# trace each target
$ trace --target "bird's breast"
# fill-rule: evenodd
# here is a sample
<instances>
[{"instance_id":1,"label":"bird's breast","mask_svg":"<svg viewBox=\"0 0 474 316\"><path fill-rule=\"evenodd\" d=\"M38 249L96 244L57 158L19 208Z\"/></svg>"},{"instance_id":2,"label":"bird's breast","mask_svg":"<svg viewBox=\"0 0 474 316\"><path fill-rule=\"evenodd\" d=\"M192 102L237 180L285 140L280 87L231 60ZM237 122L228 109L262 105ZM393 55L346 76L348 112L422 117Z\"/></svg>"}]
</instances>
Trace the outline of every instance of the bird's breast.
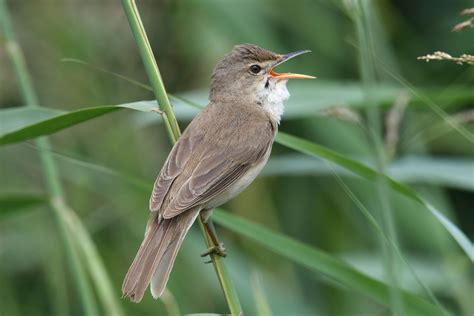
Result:
<instances>
[{"instance_id":1,"label":"bird's breast","mask_svg":"<svg viewBox=\"0 0 474 316\"><path fill-rule=\"evenodd\" d=\"M205 208L213 208L221 205L234 198L243 191L251 184L261 171L266 164L270 155L271 149L270 147L265 155L259 162L251 167L246 173L224 192L213 199L207 204Z\"/></svg>"}]
</instances>

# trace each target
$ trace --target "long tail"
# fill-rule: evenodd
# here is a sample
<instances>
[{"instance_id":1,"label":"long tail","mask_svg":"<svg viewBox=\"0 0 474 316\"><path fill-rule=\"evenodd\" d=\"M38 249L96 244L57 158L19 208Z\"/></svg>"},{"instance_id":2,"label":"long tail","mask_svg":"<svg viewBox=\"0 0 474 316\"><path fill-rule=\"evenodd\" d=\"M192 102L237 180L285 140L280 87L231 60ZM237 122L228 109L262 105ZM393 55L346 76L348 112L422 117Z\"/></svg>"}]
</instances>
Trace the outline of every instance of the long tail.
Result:
<instances>
[{"instance_id":1,"label":"long tail","mask_svg":"<svg viewBox=\"0 0 474 316\"><path fill-rule=\"evenodd\" d=\"M146 289L151 281L151 291L154 298L160 297L166 286L174 262L177 254L186 234L198 215L200 211L192 209L185 212L177 216L170 219L162 219L159 221L157 215L153 213L148 224L144 239L133 262L126 275L122 287L122 292L124 297L129 297L134 302L139 303L144 295Z\"/></svg>"}]
</instances>

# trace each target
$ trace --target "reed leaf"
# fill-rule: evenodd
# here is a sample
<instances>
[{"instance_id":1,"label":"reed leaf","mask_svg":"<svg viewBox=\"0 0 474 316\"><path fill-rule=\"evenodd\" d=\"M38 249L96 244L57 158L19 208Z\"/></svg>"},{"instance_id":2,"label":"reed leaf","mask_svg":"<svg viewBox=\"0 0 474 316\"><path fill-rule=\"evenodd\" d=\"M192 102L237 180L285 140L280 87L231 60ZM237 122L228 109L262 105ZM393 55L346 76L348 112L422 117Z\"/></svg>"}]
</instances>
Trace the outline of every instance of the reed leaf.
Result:
<instances>
[{"instance_id":1,"label":"reed leaf","mask_svg":"<svg viewBox=\"0 0 474 316\"><path fill-rule=\"evenodd\" d=\"M468 237L455 225L438 210L420 196L414 190L407 186L394 180L387 176L378 174L378 172L367 166L321 145L281 132L279 132L275 141L282 145L295 150L304 154L330 161L343 168L361 177L373 182L379 176L383 177L392 188L408 198L426 207L451 235L471 260L474 260L474 247ZM0 136L0 145L22 141L53 133L105 114L123 109L130 109L142 111L152 111L155 103L146 101L126 104L118 106L110 106L87 108L54 116L54 117L26 126L19 124L18 128L14 131ZM8 112L4 117L4 111L0 111L0 121L7 118ZM66 118L65 122L61 121L64 116Z\"/></svg>"},{"instance_id":2,"label":"reed leaf","mask_svg":"<svg viewBox=\"0 0 474 316\"><path fill-rule=\"evenodd\" d=\"M292 261L302 265L316 272L321 273L342 284L358 292L366 294L378 302L386 306L390 306L389 292L390 286L383 282L374 279L356 270L346 263L339 259L330 255L323 251L307 245L296 240L273 231L260 225L216 209L214 216L215 221L221 225L239 234L248 238L252 241ZM445 315L438 308L427 301L418 296L399 289L404 303L407 309L408 315Z\"/></svg>"}]
</instances>

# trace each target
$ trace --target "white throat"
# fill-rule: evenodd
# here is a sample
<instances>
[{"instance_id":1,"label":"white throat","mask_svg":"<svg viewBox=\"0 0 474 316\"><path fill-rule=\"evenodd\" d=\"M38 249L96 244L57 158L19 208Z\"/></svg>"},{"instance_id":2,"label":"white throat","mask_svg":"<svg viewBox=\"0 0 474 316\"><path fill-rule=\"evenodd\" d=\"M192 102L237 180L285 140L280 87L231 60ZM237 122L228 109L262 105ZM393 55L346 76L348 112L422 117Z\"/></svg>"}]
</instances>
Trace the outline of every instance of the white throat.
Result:
<instances>
[{"instance_id":1,"label":"white throat","mask_svg":"<svg viewBox=\"0 0 474 316\"><path fill-rule=\"evenodd\" d=\"M286 86L287 80L270 80L267 87L263 87L260 92L257 96L257 101L262 107L271 117L274 120L279 124L284 110L284 106L283 102L288 99L290 95L288 90Z\"/></svg>"}]
</instances>

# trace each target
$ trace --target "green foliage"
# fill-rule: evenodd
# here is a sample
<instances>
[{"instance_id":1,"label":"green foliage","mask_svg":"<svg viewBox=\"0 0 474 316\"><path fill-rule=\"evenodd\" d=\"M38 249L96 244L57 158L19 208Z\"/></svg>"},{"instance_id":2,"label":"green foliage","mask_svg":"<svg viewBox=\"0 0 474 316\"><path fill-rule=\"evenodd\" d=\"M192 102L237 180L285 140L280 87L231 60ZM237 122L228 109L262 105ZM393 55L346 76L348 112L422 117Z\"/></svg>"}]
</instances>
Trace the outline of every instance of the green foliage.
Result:
<instances>
[{"instance_id":1,"label":"green foliage","mask_svg":"<svg viewBox=\"0 0 474 316\"><path fill-rule=\"evenodd\" d=\"M281 132L277 135L276 142L285 146L315 157L324 159L332 162L358 175L371 181L375 181L380 177L385 181L395 190L416 202L424 206L433 214L455 239L464 250L470 259L474 261L474 250L472 244L466 236L440 212L434 207L420 197L417 193L407 186L403 185L384 175L380 174L368 167L356 161L327 148ZM17 120L18 124L14 131L0 137L0 145L26 140L49 134L85 121L119 109L126 108L148 112L154 109L153 102L138 102L131 104L127 104L116 106L108 106L84 109L75 111L70 113L62 114L28 125L22 124L33 116L29 111L23 112L26 118L22 119L21 117ZM11 111L6 111L5 115L0 111L0 119L8 120L12 121L10 117ZM45 113L43 112L38 112L41 116Z\"/></svg>"},{"instance_id":2,"label":"green foliage","mask_svg":"<svg viewBox=\"0 0 474 316\"><path fill-rule=\"evenodd\" d=\"M354 290L369 296L387 306L390 306L389 291L389 285L371 278L356 270L340 260L320 250L308 246L293 239L272 231L260 225L254 224L246 220L226 213L221 211L216 212L215 219L218 223L231 230L261 245L294 262L309 268L314 271L328 276L333 280L351 288ZM444 315L442 311L424 300L412 294L405 292L403 297L406 310L409 315Z\"/></svg>"},{"instance_id":3,"label":"green foliage","mask_svg":"<svg viewBox=\"0 0 474 316\"><path fill-rule=\"evenodd\" d=\"M46 196L39 195L35 194L19 193L15 193L13 194L2 194L0 197L0 216L6 216L9 214L16 214L18 211L25 210L34 206L43 205L47 203L47 199Z\"/></svg>"},{"instance_id":4,"label":"green foliage","mask_svg":"<svg viewBox=\"0 0 474 316\"><path fill-rule=\"evenodd\" d=\"M176 2L139 2L139 7L162 75L150 59L141 67L136 45L119 4L91 6L72 2L70 6L50 6L47 2L9 3L27 61L12 55L19 72L13 71L5 57L0 62L0 117L0 299L0 314L11 315L92 314L96 313L138 315L208 312L227 313L228 309L212 266L203 264L198 255L205 249L198 231L191 231L177 260L166 297L158 303L147 296L138 306L120 299L120 283L143 234L151 185L170 148L164 126L174 141L179 133L177 123L158 115L156 101L126 102L153 98L149 91L159 91L161 110L173 111L183 127L207 102L209 75L214 63L237 42L252 42L279 52L310 49L315 53L283 66L291 71L317 75L321 80L288 84L291 93L270 162L260 178L244 193L213 215L230 255L224 261L228 271L222 279L231 278L237 290L231 289L248 315L335 315L428 315L473 314L472 294L474 283L472 279L473 242L472 193L474 189L472 135L473 67L417 62L415 57L440 48L468 52L473 32L452 35L448 29L458 21L457 12L467 1L456 4L439 1L427 7L423 2L355 1L244 1L234 3L210 0ZM397 113L400 119L393 155L385 153L386 118L404 93L410 96L405 111ZM60 271L67 261L83 279L83 284L74 281L74 270ZM161 75L169 91L172 108L167 106ZM27 63L40 96L35 95L26 68ZM40 175L53 162L53 173L46 172L47 186ZM150 46L142 45L140 53L151 57ZM50 136L53 146L38 140L41 136ZM0 41L11 55L12 43ZM36 158L38 152L47 162L40 166ZM151 78L151 88L145 84L145 70ZM17 75L23 98L17 92ZM133 31L145 38L139 27ZM52 224L50 216L60 219Z\"/></svg>"},{"instance_id":5,"label":"green foliage","mask_svg":"<svg viewBox=\"0 0 474 316\"><path fill-rule=\"evenodd\" d=\"M67 113L46 108L21 109L21 111L11 110L3 110L1 117L5 122L9 122L7 126L1 129L0 140L0 145L4 145L27 140L54 133L60 130L91 119L99 116L125 108L129 108L144 111L150 111L157 106L150 102L141 102L128 105L114 106L106 106L87 108Z\"/></svg>"}]
</instances>

